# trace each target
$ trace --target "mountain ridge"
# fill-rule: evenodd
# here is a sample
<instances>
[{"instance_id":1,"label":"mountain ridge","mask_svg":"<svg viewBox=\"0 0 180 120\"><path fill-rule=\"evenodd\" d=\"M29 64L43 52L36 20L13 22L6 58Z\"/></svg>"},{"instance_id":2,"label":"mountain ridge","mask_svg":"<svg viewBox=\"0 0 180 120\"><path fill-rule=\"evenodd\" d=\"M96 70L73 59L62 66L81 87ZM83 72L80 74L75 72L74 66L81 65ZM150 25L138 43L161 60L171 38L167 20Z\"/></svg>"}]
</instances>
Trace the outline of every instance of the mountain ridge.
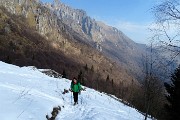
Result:
<instances>
[{"instance_id":1,"label":"mountain ridge","mask_svg":"<svg viewBox=\"0 0 180 120\"><path fill-rule=\"evenodd\" d=\"M137 75L141 75L142 74L138 71L142 71L141 68L143 67L141 62L142 56L146 51L147 50L143 49L147 47L145 45L136 43L129 38L122 32L116 28L107 25L102 22L97 21L94 19L88 16L85 11L77 9L74 9L69 6L57 1L53 3L55 4L45 4L45 7L46 6L55 12L60 19L66 24L76 31L77 31L82 34L79 35L86 36L84 37L89 39L87 41L83 40L90 43L90 45L97 49L104 54L119 64L126 69L131 74L133 73L136 77L140 77Z\"/></svg>"}]
</instances>

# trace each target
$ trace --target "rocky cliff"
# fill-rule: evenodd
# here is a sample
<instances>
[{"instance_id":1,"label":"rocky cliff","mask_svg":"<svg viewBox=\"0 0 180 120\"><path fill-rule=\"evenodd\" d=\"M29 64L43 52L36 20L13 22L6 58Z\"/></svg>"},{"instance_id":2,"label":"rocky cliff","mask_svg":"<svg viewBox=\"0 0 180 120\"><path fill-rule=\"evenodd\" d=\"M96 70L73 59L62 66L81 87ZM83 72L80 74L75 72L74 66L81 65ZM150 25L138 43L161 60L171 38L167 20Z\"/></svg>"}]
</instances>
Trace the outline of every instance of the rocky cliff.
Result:
<instances>
[{"instance_id":1,"label":"rocky cliff","mask_svg":"<svg viewBox=\"0 0 180 120\"><path fill-rule=\"evenodd\" d=\"M78 9L74 9L56 0L55 2L54 0L54 4L45 4L45 6L53 11L60 20L75 31L76 31L80 34L87 39L81 39L86 42L90 43L93 47L97 49L101 52L103 53L114 61L121 65L125 70L126 68L129 73L136 75L140 75L142 66L142 56L145 52L145 45L141 45L136 43L129 38L119 30L113 27L106 25L103 23L91 18L87 15L85 11Z\"/></svg>"}]
</instances>

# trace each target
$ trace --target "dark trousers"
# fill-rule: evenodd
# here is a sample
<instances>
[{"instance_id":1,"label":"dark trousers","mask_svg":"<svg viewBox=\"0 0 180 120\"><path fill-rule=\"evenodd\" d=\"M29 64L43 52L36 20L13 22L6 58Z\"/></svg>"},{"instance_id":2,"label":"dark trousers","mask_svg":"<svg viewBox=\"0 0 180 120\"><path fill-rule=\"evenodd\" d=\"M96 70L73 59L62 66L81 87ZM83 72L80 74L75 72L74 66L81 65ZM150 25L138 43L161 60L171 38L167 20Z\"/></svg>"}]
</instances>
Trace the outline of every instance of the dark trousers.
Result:
<instances>
[{"instance_id":1,"label":"dark trousers","mask_svg":"<svg viewBox=\"0 0 180 120\"><path fill-rule=\"evenodd\" d=\"M78 102L78 92L73 92L74 102Z\"/></svg>"}]
</instances>

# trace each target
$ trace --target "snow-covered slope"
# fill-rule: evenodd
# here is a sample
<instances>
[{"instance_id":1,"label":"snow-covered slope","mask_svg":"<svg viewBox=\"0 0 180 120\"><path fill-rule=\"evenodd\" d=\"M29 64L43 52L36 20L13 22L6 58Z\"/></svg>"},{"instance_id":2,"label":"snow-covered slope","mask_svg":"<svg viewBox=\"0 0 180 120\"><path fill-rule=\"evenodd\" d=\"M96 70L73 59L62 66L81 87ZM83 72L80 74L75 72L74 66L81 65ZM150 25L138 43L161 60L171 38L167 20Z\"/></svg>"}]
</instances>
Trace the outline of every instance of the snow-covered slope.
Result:
<instances>
[{"instance_id":1,"label":"snow-covered slope","mask_svg":"<svg viewBox=\"0 0 180 120\"><path fill-rule=\"evenodd\" d=\"M138 112L134 109L124 105L123 104L104 94L96 91L92 89L86 89L86 91L83 91L79 97L79 104L75 106L71 105L73 104L72 93L62 94L64 89L69 89L70 84L70 80L62 79L52 78L40 72L39 70L32 67L24 67L20 68L20 67L0 62L0 116L1 120L46 120L45 116L51 113L53 107L58 105L62 108L56 120L110 120L108 119L115 120L143 120L143 115Z\"/></svg>"}]
</instances>

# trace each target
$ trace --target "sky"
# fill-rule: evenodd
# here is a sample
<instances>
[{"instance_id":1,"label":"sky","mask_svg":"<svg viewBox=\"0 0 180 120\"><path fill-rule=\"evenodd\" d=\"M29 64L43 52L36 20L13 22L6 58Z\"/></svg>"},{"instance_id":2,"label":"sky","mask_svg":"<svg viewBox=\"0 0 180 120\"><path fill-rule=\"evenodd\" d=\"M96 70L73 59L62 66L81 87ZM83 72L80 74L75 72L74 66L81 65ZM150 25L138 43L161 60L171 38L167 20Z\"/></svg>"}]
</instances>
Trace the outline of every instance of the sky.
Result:
<instances>
[{"instance_id":1,"label":"sky","mask_svg":"<svg viewBox=\"0 0 180 120\"><path fill-rule=\"evenodd\" d=\"M157 5L160 0L61 0L61 2L66 4L74 8L78 9L82 9L86 11L88 16L89 16L96 19L96 20L101 21L107 24L108 25L118 28L119 30L123 32L134 41L138 43L148 44L148 43L150 36L150 31L148 30L155 20L152 12L151 9L153 6ZM53 2L53 0L40 0L43 2Z\"/></svg>"}]
</instances>

